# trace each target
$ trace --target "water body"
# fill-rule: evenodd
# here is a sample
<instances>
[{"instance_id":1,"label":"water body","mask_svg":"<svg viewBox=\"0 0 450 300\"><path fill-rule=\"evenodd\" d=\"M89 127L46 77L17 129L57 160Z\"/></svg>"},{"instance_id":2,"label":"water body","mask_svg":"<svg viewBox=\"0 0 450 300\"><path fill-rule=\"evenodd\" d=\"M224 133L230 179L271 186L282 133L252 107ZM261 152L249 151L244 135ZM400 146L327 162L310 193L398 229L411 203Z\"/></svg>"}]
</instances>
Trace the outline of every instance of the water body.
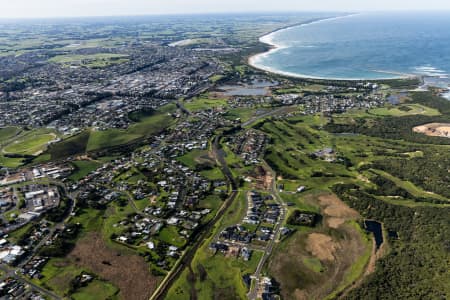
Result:
<instances>
[{"instance_id":1,"label":"water body","mask_svg":"<svg viewBox=\"0 0 450 300\"><path fill-rule=\"evenodd\" d=\"M374 236L377 249L379 249L381 245L383 242L383 237L382 226L379 222L371 220L365 220L364 223L366 230L372 233L373 233Z\"/></svg>"},{"instance_id":2,"label":"water body","mask_svg":"<svg viewBox=\"0 0 450 300\"><path fill-rule=\"evenodd\" d=\"M254 79L250 84L240 85L230 85L220 86L220 90L224 91L224 94L228 96L264 96L268 94L268 88L278 85L278 82L273 82L271 81Z\"/></svg>"},{"instance_id":3,"label":"water body","mask_svg":"<svg viewBox=\"0 0 450 300\"><path fill-rule=\"evenodd\" d=\"M261 69L282 74L300 77L336 79L383 79L417 75L430 76L448 86L450 69L450 12L411 13L368 13L328 19L301 25L278 31L262 37L261 41L274 46L271 51L252 57L249 62L254 66Z\"/></svg>"}]
</instances>

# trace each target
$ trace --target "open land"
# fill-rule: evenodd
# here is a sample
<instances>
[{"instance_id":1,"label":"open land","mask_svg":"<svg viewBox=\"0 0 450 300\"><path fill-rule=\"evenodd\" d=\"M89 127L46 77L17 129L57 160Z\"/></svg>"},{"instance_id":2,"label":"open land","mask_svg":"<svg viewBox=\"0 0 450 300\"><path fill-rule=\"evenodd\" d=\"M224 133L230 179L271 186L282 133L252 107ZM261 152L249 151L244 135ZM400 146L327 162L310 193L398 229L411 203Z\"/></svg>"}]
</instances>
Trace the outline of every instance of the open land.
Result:
<instances>
[{"instance_id":1,"label":"open land","mask_svg":"<svg viewBox=\"0 0 450 300\"><path fill-rule=\"evenodd\" d=\"M417 126L413 128L413 131L416 132L428 135L429 136L450 137L450 124L446 123L429 123L431 124L420 125L422 126Z\"/></svg>"}]
</instances>

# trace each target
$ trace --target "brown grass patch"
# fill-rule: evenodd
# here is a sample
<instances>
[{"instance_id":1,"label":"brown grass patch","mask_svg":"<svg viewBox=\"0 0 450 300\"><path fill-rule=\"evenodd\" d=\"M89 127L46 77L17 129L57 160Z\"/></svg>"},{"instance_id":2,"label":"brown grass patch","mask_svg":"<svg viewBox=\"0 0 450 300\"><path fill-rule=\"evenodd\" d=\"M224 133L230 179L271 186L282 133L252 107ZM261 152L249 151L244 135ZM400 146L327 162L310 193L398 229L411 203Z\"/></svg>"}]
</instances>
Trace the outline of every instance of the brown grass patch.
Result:
<instances>
[{"instance_id":1,"label":"brown grass patch","mask_svg":"<svg viewBox=\"0 0 450 300\"><path fill-rule=\"evenodd\" d=\"M117 251L113 250L108 247L99 233L89 233L76 244L76 246L69 255L69 259L73 260L76 265L90 270L101 277L117 286L120 290L120 295L122 299L145 300L149 299L157 285L157 278L151 275L147 264L142 257L135 255L123 255Z\"/></svg>"},{"instance_id":2,"label":"brown grass patch","mask_svg":"<svg viewBox=\"0 0 450 300\"><path fill-rule=\"evenodd\" d=\"M328 226L335 229L339 227L347 221L352 220L358 219L360 216L358 212L353 209L349 207L335 195L331 194L325 194L327 195L322 195L318 197L319 204L321 205L323 212L326 216L326 221Z\"/></svg>"},{"instance_id":3,"label":"brown grass patch","mask_svg":"<svg viewBox=\"0 0 450 300\"><path fill-rule=\"evenodd\" d=\"M317 257L318 259L322 261L326 260L333 261L335 260L334 254L338 246L333 240L330 236L324 234L318 233L312 233L308 235L307 241L307 245L306 247L307 251L311 252L313 256Z\"/></svg>"},{"instance_id":4,"label":"brown grass patch","mask_svg":"<svg viewBox=\"0 0 450 300\"><path fill-rule=\"evenodd\" d=\"M324 219L323 225L307 231L298 231L280 245L270 260L268 267L269 272L280 285L282 299L323 299L339 287L342 283L351 267L361 256L366 254L368 245L365 238L361 236L360 231L346 221L359 219L360 215L354 210L349 207L333 194L310 195L305 199L310 205L320 206ZM322 267L320 272L309 269L305 262L315 258L319 259Z\"/></svg>"}]
</instances>

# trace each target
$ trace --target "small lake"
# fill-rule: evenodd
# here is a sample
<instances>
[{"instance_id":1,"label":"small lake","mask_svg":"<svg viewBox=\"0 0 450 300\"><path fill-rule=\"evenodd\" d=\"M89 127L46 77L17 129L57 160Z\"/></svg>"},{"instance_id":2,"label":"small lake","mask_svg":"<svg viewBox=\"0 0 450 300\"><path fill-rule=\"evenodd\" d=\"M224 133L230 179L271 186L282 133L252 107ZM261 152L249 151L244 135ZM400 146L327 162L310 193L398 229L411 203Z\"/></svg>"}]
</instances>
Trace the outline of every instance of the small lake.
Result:
<instances>
[{"instance_id":1,"label":"small lake","mask_svg":"<svg viewBox=\"0 0 450 300\"><path fill-rule=\"evenodd\" d=\"M268 94L268 92L266 88L256 88L237 85L232 85L228 86L224 86L219 89L223 90L225 95L228 96L264 96Z\"/></svg>"},{"instance_id":2,"label":"small lake","mask_svg":"<svg viewBox=\"0 0 450 300\"><path fill-rule=\"evenodd\" d=\"M383 242L383 236L382 227L381 223L378 222L373 220L365 220L364 223L365 229L370 232L374 234L377 249L379 249L381 245Z\"/></svg>"},{"instance_id":3,"label":"small lake","mask_svg":"<svg viewBox=\"0 0 450 300\"><path fill-rule=\"evenodd\" d=\"M223 91L226 96L265 96L269 94L269 87L273 87L278 85L278 82L273 82L268 80L260 79L254 79L249 83L245 83L233 85L227 85L219 87L219 90Z\"/></svg>"}]
</instances>

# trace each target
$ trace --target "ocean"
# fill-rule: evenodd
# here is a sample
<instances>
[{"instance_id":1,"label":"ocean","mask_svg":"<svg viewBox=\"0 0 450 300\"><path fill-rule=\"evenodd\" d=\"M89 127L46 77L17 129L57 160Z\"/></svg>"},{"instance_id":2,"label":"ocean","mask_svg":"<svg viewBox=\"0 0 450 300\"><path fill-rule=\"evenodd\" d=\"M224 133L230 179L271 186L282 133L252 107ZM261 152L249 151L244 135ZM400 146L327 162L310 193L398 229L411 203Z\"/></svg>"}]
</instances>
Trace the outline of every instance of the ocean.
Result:
<instances>
[{"instance_id":1,"label":"ocean","mask_svg":"<svg viewBox=\"0 0 450 300\"><path fill-rule=\"evenodd\" d=\"M262 37L261 41L275 47L270 51L250 58L250 63L254 66L261 69L282 74L300 77L335 79L365 79L369 80L395 78L418 75L431 76L437 84L443 87L447 87L449 83L450 65L450 12L441 12L414 13L364 13L341 17L326 19L277 31Z\"/></svg>"}]
</instances>

